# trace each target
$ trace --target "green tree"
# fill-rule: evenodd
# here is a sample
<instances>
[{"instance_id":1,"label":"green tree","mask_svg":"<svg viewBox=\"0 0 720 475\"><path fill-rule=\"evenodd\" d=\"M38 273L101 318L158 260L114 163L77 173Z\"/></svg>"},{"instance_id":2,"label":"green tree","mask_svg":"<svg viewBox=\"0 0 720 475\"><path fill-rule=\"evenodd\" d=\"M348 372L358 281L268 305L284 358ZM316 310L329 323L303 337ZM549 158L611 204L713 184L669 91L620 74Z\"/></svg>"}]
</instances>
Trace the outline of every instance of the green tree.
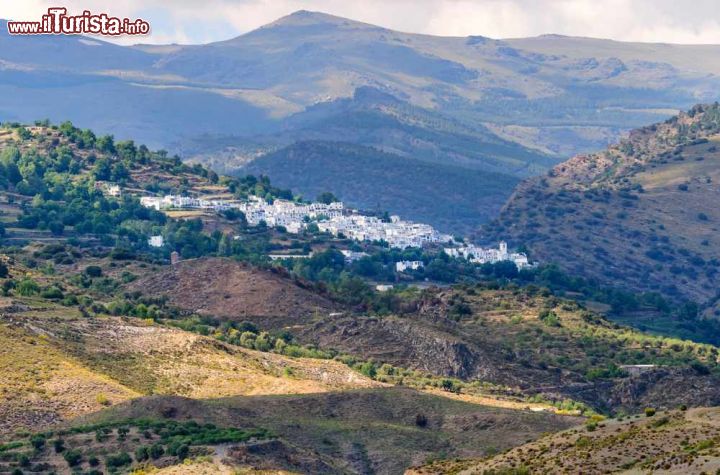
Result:
<instances>
[{"instance_id":1,"label":"green tree","mask_svg":"<svg viewBox=\"0 0 720 475\"><path fill-rule=\"evenodd\" d=\"M94 167L93 172L94 177L98 180L106 181L111 179L113 171L111 164L109 160L105 158L100 158L102 159L97 160Z\"/></svg>"},{"instance_id":2,"label":"green tree","mask_svg":"<svg viewBox=\"0 0 720 475\"><path fill-rule=\"evenodd\" d=\"M332 193L330 192L324 192L317 196L317 201L321 203L328 204L341 201Z\"/></svg>"}]
</instances>

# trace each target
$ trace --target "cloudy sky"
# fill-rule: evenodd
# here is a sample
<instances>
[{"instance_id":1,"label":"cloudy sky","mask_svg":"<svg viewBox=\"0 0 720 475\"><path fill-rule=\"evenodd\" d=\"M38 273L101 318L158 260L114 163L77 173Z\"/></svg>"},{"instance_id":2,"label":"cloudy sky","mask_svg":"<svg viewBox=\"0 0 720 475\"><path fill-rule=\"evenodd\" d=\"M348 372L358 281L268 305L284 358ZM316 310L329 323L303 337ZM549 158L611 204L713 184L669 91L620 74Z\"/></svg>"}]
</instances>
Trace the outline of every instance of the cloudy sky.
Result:
<instances>
[{"instance_id":1,"label":"cloudy sky","mask_svg":"<svg viewBox=\"0 0 720 475\"><path fill-rule=\"evenodd\" d=\"M226 39L251 30L299 9L326 12L398 30L439 35L481 35L496 38L531 36L548 33L588 36L631 41L680 43L720 43L720 0L550 0L227 0L116 0L112 2L96 0L0 0L0 19L35 20L51 6L65 6L74 14L86 9L98 14L104 12L115 16L146 19L151 23L152 33L138 41L137 37L119 42L170 43L201 43Z\"/></svg>"}]
</instances>

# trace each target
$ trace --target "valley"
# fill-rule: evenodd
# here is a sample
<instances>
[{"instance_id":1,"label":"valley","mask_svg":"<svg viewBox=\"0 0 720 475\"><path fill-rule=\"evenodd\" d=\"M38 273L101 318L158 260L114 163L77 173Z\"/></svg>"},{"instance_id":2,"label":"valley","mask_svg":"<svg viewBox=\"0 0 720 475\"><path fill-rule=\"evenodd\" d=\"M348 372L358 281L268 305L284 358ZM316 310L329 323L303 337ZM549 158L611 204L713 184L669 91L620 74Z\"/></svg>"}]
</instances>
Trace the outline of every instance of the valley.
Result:
<instances>
[{"instance_id":1,"label":"valley","mask_svg":"<svg viewBox=\"0 0 720 475\"><path fill-rule=\"evenodd\" d=\"M46 472L273 473L535 473L560 467L567 472L615 470L707 470L716 468L714 407L720 406L718 349L711 320L714 311L712 237L715 215L705 204L714 197L718 105L699 105L673 119L632 132L628 139L599 154L581 155L521 184L499 218L478 233L488 240L510 237L513 251L528 251L538 265L517 265L506 248L502 257L475 262L430 239L420 247L390 242L327 230L329 206L308 202L264 176L226 176L157 151L65 123L4 124L0 130L0 371L9 376L0 383L0 472ZM564 242L582 250L584 225L595 246L607 245L605 252L562 252ZM300 213L292 223L269 208L274 204ZM380 223L393 221L379 210L367 212ZM249 202L264 203L265 222ZM166 197L199 204L189 208ZM677 292L658 284L672 280ZM651 274L634 274L636 264ZM645 258L670 265L647 265ZM469 246L468 255L485 251ZM689 265L703 269L691 275Z\"/></svg>"}]
</instances>

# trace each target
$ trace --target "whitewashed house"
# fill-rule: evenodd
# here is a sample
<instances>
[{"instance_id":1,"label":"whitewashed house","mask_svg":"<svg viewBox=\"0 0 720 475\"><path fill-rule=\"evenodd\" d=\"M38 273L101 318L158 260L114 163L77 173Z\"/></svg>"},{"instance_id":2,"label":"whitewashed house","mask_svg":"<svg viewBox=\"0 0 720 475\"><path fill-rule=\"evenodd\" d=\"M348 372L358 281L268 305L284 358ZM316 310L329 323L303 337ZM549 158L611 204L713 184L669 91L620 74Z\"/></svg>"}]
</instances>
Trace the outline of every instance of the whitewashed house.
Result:
<instances>
[{"instance_id":1,"label":"whitewashed house","mask_svg":"<svg viewBox=\"0 0 720 475\"><path fill-rule=\"evenodd\" d=\"M408 269L412 270L416 270L424 268L424 265L422 261L401 261L396 263L396 272L404 272L408 270Z\"/></svg>"},{"instance_id":2,"label":"whitewashed house","mask_svg":"<svg viewBox=\"0 0 720 475\"><path fill-rule=\"evenodd\" d=\"M164 244L164 239L162 235L154 235L156 236L151 236L148 240L148 245L152 247L159 248L163 246Z\"/></svg>"}]
</instances>

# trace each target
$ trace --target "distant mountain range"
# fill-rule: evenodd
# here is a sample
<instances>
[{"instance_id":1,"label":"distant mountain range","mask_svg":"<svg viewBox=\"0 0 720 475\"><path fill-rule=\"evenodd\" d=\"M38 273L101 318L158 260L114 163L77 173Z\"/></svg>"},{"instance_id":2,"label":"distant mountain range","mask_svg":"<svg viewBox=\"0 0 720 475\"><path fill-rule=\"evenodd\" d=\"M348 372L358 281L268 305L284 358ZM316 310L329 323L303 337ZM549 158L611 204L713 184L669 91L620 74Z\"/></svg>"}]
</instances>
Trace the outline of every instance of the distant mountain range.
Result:
<instances>
[{"instance_id":1,"label":"distant mountain range","mask_svg":"<svg viewBox=\"0 0 720 475\"><path fill-rule=\"evenodd\" d=\"M209 163L221 171L246 170L265 174L308 195L326 186L353 205L371 204L456 231L465 231L495 215L518 180L542 173L571 154L602 148L630 128L659 120L697 102L716 100L720 86L720 47L628 43L551 35L526 39L496 40L478 36L449 38L403 33L320 13L301 11L231 40L202 45L120 46L84 37L11 37L0 23L0 120L30 121L47 117L55 121L70 119L77 125L162 147L187 159ZM383 176L434 176L434 192L428 204L405 206L392 197L397 181L377 177L380 169ZM350 149L363 156L363 166L346 173L324 164L344 162ZM407 196L419 195L428 189L426 180L401 182ZM281 158L306 154L314 158L285 167ZM456 177L467 171L466 185L458 189ZM356 184L366 182L361 192Z\"/></svg>"}]
</instances>

